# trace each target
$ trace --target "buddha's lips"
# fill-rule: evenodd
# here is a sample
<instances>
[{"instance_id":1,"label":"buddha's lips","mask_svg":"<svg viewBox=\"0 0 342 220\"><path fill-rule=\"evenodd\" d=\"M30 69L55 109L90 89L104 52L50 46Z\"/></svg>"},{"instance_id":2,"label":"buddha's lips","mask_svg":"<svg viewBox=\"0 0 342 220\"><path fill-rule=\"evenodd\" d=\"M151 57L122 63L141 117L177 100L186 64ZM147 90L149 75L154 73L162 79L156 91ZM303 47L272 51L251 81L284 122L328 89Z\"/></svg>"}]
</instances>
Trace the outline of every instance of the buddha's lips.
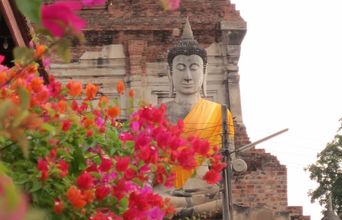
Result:
<instances>
[{"instance_id":1,"label":"buddha's lips","mask_svg":"<svg viewBox=\"0 0 342 220\"><path fill-rule=\"evenodd\" d=\"M182 84L181 83L182 87L187 88L191 88L195 85L191 84Z\"/></svg>"}]
</instances>

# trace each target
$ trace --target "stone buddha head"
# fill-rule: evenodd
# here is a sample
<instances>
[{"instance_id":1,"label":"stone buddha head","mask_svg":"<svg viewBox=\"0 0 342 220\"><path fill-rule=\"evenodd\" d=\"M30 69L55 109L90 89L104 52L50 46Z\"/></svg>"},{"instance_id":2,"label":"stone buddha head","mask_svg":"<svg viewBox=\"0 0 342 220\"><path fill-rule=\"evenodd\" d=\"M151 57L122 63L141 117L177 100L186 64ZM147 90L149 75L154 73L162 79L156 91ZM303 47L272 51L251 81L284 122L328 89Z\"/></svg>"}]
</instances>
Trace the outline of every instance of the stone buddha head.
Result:
<instances>
[{"instance_id":1,"label":"stone buddha head","mask_svg":"<svg viewBox=\"0 0 342 220\"><path fill-rule=\"evenodd\" d=\"M189 22L187 18L183 31L182 36L180 40L176 45L176 46L170 49L167 57L170 70L169 78L171 82L170 95L171 95L175 92L179 94L186 95L190 95L202 92L205 97L206 95L206 75L207 54L205 49L201 48L196 40L194 39L191 27Z\"/></svg>"}]
</instances>

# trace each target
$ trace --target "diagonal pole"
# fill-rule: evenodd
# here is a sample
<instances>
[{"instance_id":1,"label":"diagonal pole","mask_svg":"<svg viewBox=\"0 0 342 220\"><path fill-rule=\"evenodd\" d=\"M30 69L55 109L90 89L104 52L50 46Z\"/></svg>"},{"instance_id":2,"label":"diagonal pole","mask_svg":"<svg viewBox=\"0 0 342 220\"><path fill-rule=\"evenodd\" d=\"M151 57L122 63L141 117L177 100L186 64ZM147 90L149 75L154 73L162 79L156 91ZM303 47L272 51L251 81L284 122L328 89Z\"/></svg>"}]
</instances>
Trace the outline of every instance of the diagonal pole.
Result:
<instances>
[{"instance_id":1,"label":"diagonal pole","mask_svg":"<svg viewBox=\"0 0 342 220\"><path fill-rule=\"evenodd\" d=\"M232 152L230 153L236 153L244 151L249 149L255 146L256 145L268 140L283 133L288 131L289 129L287 128L282 130L281 130L268 136L254 142L243 146Z\"/></svg>"}]
</instances>

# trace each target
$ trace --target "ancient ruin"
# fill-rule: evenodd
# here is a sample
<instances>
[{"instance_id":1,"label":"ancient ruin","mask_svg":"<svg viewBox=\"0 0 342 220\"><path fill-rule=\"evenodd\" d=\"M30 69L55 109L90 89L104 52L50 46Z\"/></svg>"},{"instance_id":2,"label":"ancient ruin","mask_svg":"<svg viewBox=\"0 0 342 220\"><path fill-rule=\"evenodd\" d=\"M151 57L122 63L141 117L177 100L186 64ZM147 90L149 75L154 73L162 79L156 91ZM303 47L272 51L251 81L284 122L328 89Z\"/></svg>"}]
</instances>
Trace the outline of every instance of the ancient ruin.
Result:
<instances>
[{"instance_id":1,"label":"ancient ruin","mask_svg":"<svg viewBox=\"0 0 342 220\"><path fill-rule=\"evenodd\" d=\"M166 57L169 49L180 39L183 26L187 17L191 23L194 36L201 46L205 48L208 56L207 73L207 99L220 103L228 105L234 117L235 125L235 147L237 148L250 143L243 120L240 98L239 77L239 69L238 65L243 39L247 29L246 23L232 4L226 0L183 0L179 9L175 11L164 11L157 0L134 0L130 1L122 0L112 1L108 0L106 6L93 9L84 9L81 16L88 21L88 26L84 31L87 42L83 45L74 45L72 63L66 64L55 62L52 66L52 71L57 77L65 82L70 79L76 79L97 84L102 92L109 97L119 97L114 88L117 81L123 79L129 88L134 88L139 99L155 105L172 100L169 94L168 66ZM270 219L303 220L310 220L309 216L303 216L302 207L289 207L287 199L287 170L275 157L261 149L252 149L235 156L246 160L248 167L247 171L235 174L232 181L233 185L232 194L233 199L235 220L266 220ZM125 108L125 101L122 96L122 108ZM124 111L121 117L125 117Z\"/></svg>"}]
</instances>

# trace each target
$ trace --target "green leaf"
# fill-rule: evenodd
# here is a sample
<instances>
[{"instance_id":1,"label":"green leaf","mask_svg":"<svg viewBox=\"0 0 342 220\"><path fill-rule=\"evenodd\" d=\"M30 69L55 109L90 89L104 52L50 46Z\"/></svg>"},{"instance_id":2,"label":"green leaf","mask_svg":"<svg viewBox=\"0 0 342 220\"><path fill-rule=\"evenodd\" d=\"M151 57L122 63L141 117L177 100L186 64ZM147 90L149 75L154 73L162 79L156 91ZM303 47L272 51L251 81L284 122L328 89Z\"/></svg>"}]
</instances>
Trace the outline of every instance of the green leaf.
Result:
<instances>
[{"instance_id":1,"label":"green leaf","mask_svg":"<svg viewBox=\"0 0 342 220\"><path fill-rule=\"evenodd\" d=\"M119 206L120 204L119 209L119 213L122 213L126 211L128 207L128 199L126 197L122 198L119 202Z\"/></svg>"},{"instance_id":2,"label":"green leaf","mask_svg":"<svg viewBox=\"0 0 342 220\"><path fill-rule=\"evenodd\" d=\"M31 192L35 192L41 189L41 183L36 181L32 183L34 184L33 185L32 187L29 191L29 192L33 193Z\"/></svg>"},{"instance_id":3,"label":"green leaf","mask_svg":"<svg viewBox=\"0 0 342 220\"><path fill-rule=\"evenodd\" d=\"M62 39L57 43L56 47L56 51L59 56L65 61L63 62L70 62L71 58L71 52L70 48L71 44L70 40L66 39Z\"/></svg>"},{"instance_id":4,"label":"green leaf","mask_svg":"<svg viewBox=\"0 0 342 220\"><path fill-rule=\"evenodd\" d=\"M23 65L25 65L31 62L32 62L34 55L34 50L26 47L16 47L13 51L14 56L16 64L17 63Z\"/></svg>"},{"instance_id":5,"label":"green leaf","mask_svg":"<svg viewBox=\"0 0 342 220\"><path fill-rule=\"evenodd\" d=\"M16 0L16 4L18 9L22 12L23 15L29 18L29 20L37 24L40 24L40 16L41 18L40 9L42 4L42 0Z\"/></svg>"},{"instance_id":6,"label":"green leaf","mask_svg":"<svg viewBox=\"0 0 342 220\"><path fill-rule=\"evenodd\" d=\"M0 164L0 175L4 175L8 172L8 168L4 165L6 164L3 164L1 161Z\"/></svg>"},{"instance_id":7,"label":"green leaf","mask_svg":"<svg viewBox=\"0 0 342 220\"><path fill-rule=\"evenodd\" d=\"M48 42L52 42L54 38L53 37L53 36L50 31L44 28L38 28L40 27L36 28L35 27L35 32L36 36L39 36L36 38L40 39L43 38L43 40L47 40Z\"/></svg>"},{"instance_id":8,"label":"green leaf","mask_svg":"<svg viewBox=\"0 0 342 220\"><path fill-rule=\"evenodd\" d=\"M52 135L55 135L56 133L56 128L53 126L47 123L43 123L41 127L46 130Z\"/></svg>"},{"instance_id":9,"label":"green leaf","mask_svg":"<svg viewBox=\"0 0 342 220\"><path fill-rule=\"evenodd\" d=\"M19 87L18 90L19 95L21 103L20 102L20 107L24 110L28 109L30 101L30 95L28 91L22 87Z\"/></svg>"},{"instance_id":10,"label":"green leaf","mask_svg":"<svg viewBox=\"0 0 342 220\"><path fill-rule=\"evenodd\" d=\"M75 149L72 155L73 156L73 160L72 160L70 168L71 168L71 172L76 174L77 176L82 170L82 168L86 166L86 161L84 157L84 155L81 148L79 147L75 147Z\"/></svg>"},{"instance_id":11,"label":"green leaf","mask_svg":"<svg viewBox=\"0 0 342 220\"><path fill-rule=\"evenodd\" d=\"M113 157L114 155L117 151L118 150L114 147L111 147L109 150L109 155Z\"/></svg>"},{"instance_id":12,"label":"green leaf","mask_svg":"<svg viewBox=\"0 0 342 220\"><path fill-rule=\"evenodd\" d=\"M15 181L16 184L18 185L22 185L28 182L29 180L26 175L25 178L21 177L17 178Z\"/></svg>"}]
</instances>

